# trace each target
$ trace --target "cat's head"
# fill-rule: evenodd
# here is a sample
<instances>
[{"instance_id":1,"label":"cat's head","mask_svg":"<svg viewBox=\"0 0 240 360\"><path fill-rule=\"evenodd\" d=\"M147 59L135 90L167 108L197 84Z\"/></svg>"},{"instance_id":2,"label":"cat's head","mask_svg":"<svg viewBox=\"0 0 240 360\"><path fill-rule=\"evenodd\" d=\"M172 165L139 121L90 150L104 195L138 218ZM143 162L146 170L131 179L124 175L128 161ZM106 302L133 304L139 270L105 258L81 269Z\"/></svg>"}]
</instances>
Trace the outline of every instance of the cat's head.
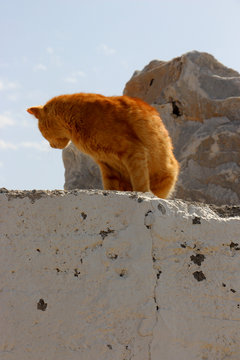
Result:
<instances>
[{"instance_id":1,"label":"cat's head","mask_svg":"<svg viewBox=\"0 0 240 360\"><path fill-rule=\"evenodd\" d=\"M51 147L54 148L62 149L66 147L70 139L66 135L66 131L60 122L58 118L53 115L50 109L46 106L37 106L26 109L28 112L33 115L38 119L38 126L40 131L45 139L47 139Z\"/></svg>"}]
</instances>

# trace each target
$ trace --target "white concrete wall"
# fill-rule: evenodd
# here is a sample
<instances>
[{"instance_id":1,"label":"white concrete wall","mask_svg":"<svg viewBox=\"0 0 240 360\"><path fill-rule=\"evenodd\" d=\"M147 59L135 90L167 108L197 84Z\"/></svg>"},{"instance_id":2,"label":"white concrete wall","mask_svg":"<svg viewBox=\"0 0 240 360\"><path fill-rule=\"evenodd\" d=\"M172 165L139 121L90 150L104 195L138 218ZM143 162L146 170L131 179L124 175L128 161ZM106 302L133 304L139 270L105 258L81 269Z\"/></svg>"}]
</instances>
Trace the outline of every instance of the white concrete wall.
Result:
<instances>
[{"instance_id":1,"label":"white concrete wall","mask_svg":"<svg viewBox=\"0 0 240 360\"><path fill-rule=\"evenodd\" d=\"M92 191L52 192L8 192L3 190L0 196L0 230L1 234L0 269L0 360L7 360L151 360L240 360L240 218L229 218L221 219L208 208L200 208L177 201L166 201L139 194Z\"/></svg>"}]
</instances>

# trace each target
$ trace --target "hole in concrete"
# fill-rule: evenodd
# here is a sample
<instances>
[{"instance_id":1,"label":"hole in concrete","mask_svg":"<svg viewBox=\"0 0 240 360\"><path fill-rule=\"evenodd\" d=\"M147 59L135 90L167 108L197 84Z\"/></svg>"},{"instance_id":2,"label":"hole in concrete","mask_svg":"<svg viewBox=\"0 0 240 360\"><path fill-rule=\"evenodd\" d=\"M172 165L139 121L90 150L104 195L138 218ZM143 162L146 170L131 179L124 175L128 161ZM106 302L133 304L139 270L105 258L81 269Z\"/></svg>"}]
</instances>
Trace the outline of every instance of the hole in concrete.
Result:
<instances>
[{"instance_id":1,"label":"hole in concrete","mask_svg":"<svg viewBox=\"0 0 240 360\"><path fill-rule=\"evenodd\" d=\"M204 261L205 257L203 254L196 254L198 255L194 255L190 256L191 261L199 266L201 266L201 263Z\"/></svg>"},{"instance_id":2,"label":"hole in concrete","mask_svg":"<svg viewBox=\"0 0 240 360\"><path fill-rule=\"evenodd\" d=\"M159 202L158 206L157 206L159 211L164 215L166 214L166 210L164 206L160 203Z\"/></svg>"},{"instance_id":3,"label":"hole in concrete","mask_svg":"<svg viewBox=\"0 0 240 360\"><path fill-rule=\"evenodd\" d=\"M47 303L45 303L45 301L41 298L37 304L37 308L38 310L45 311L47 307Z\"/></svg>"},{"instance_id":4,"label":"hole in concrete","mask_svg":"<svg viewBox=\"0 0 240 360\"><path fill-rule=\"evenodd\" d=\"M87 217L87 213L86 215L84 212L81 212L81 215L84 221Z\"/></svg>"},{"instance_id":5,"label":"hole in concrete","mask_svg":"<svg viewBox=\"0 0 240 360\"><path fill-rule=\"evenodd\" d=\"M112 230L109 228L106 229L108 230L101 230L99 233L101 236L103 240L104 240L107 235L108 237L108 234L113 233L114 233L114 230Z\"/></svg>"},{"instance_id":6,"label":"hole in concrete","mask_svg":"<svg viewBox=\"0 0 240 360\"><path fill-rule=\"evenodd\" d=\"M138 199L138 195L134 193L131 193L129 196L129 198L134 199Z\"/></svg>"},{"instance_id":7,"label":"hole in concrete","mask_svg":"<svg viewBox=\"0 0 240 360\"><path fill-rule=\"evenodd\" d=\"M202 281L206 279L206 278L202 271L195 271L193 274L194 278L198 281Z\"/></svg>"},{"instance_id":8,"label":"hole in concrete","mask_svg":"<svg viewBox=\"0 0 240 360\"><path fill-rule=\"evenodd\" d=\"M80 270L79 272L77 268L75 269L74 270L74 277L78 277L80 274Z\"/></svg>"},{"instance_id":9,"label":"hole in concrete","mask_svg":"<svg viewBox=\"0 0 240 360\"><path fill-rule=\"evenodd\" d=\"M229 246L230 246L230 249L239 250L240 250L239 244L237 243L231 242Z\"/></svg>"},{"instance_id":10,"label":"hole in concrete","mask_svg":"<svg viewBox=\"0 0 240 360\"><path fill-rule=\"evenodd\" d=\"M119 272L119 276L123 278L126 278L128 274L126 269L121 269Z\"/></svg>"},{"instance_id":11,"label":"hole in concrete","mask_svg":"<svg viewBox=\"0 0 240 360\"><path fill-rule=\"evenodd\" d=\"M118 254L117 254L113 251L109 250L106 255L109 259L114 260L116 260L118 258Z\"/></svg>"},{"instance_id":12,"label":"hole in concrete","mask_svg":"<svg viewBox=\"0 0 240 360\"><path fill-rule=\"evenodd\" d=\"M151 210L150 210L145 214L144 225L145 225L147 229L151 229L154 222L154 216Z\"/></svg>"},{"instance_id":13,"label":"hole in concrete","mask_svg":"<svg viewBox=\"0 0 240 360\"><path fill-rule=\"evenodd\" d=\"M192 223L193 225L197 224L201 224L201 218L196 216L192 219Z\"/></svg>"}]
</instances>

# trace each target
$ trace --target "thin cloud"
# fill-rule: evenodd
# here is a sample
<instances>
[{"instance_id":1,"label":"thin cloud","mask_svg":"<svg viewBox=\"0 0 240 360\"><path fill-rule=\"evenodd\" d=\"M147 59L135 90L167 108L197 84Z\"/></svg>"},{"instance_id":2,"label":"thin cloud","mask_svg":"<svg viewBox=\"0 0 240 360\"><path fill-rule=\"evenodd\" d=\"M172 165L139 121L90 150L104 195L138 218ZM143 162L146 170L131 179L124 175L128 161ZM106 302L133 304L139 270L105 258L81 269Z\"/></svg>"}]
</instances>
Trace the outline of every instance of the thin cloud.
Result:
<instances>
[{"instance_id":1,"label":"thin cloud","mask_svg":"<svg viewBox=\"0 0 240 360\"><path fill-rule=\"evenodd\" d=\"M0 140L0 149L7 150L16 150L18 149L17 145L14 144L9 142L5 142L4 140Z\"/></svg>"},{"instance_id":2,"label":"thin cloud","mask_svg":"<svg viewBox=\"0 0 240 360\"><path fill-rule=\"evenodd\" d=\"M40 63L34 66L34 71L46 71L47 69L48 68L44 65Z\"/></svg>"},{"instance_id":3,"label":"thin cloud","mask_svg":"<svg viewBox=\"0 0 240 360\"><path fill-rule=\"evenodd\" d=\"M11 66L9 64L5 62L6 63L2 62L0 64L0 68L8 68Z\"/></svg>"},{"instance_id":4,"label":"thin cloud","mask_svg":"<svg viewBox=\"0 0 240 360\"><path fill-rule=\"evenodd\" d=\"M7 81L0 80L0 91L10 90L14 90L20 87L18 83L17 82Z\"/></svg>"},{"instance_id":5,"label":"thin cloud","mask_svg":"<svg viewBox=\"0 0 240 360\"><path fill-rule=\"evenodd\" d=\"M122 60L121 62L121 66L125 69L129 69L129 65L127 61L126 60Z\"/></svg>"},{"instance_id":6,"label":"thin cloud","mask_svg":"<svg viewBox=\"0 0 240 360\"><path fill-rule=\"evenodd\" d=\"M36 129L36 125L35 121L24 119L20 122L20 125L25 128Z\"/></svg>"},{"instance_id":7,"label":"thin cloud","mask_svg":"<svg viewBox=\"0 0 240 360\"><path fill-rule=\"evenodd\" d=\"M72 76L68 76L70 77L66 77L64 80L65 82L73 84L78 82L77 78Z\"/></svg>"},{"instance_id":8,"label":"thin cloud","mask_svg":"<svg viewBox=\"0 0 240 360\"><path fill-rule=\"evenodd\" d=\"M8 82L7 85L7 89L17 89L19 87L18 83L14 82Z\"/></svg>"},{"instance_id":9,"label":"thin cloud","mask_svg":"<svg viewBox=\"0 0 240 360\"><path fill-rule=\"evenodd\" d=\"M50 64L55 66L56 67L61 68L63 66L63 62L62 58L58 55L57 54L55 50L51 47L50 46L46 48L46 52L48 53L49 57Z\"/></svg>"},{"instance_id":10,"label":"thin cloud","mask_svg":"<svg viewBox=\"0 0 240 360\"><path fill-rule=\"evenodd\" d=\"M79 78L83 78L86 77L86 74L82 71L79 70L79 71L74 72L68 76L64 79L65 82L73 84L78 82L79 80Z\"/></svg>"},{"instance_id":11,"label":"thin cloud","mask_svg":"<svg viewBox=\"0 0 240 360\"><path fill-rule=\"evenodd\" d=\"M50 151L50 146L48 142L43 140L42 142L23 142L19 144L20 149L21 148L25 148L34 149L42 152L46 152Z\"/></svg>"},{"instance_id":12,"label":"thin cloud","mask_svg":"<svg viewBox=\"0 0 240 360\"><path fill-rule=\"evenodd\" d=\"M12 118L5 114L0 114L0 128L3 128L8 126L12 126L16 123L15 122Z\"/></svg>"},{"instance_id":13,"label":"thin cloud","mask_svg":"<svg viewBox=\"0 0 240 360\"><path fill-rule=\"evenodd\" d=\"M53 48L49 46L49 47L46 48L47 53L49 54L53 54L54 53L54 49Z\"/></svg>"},{"instance_id":14,"label":"thin cloud","mask_svg":"<svg viewBox=\"0 0 240 360\"><path fill-rule=\"evenodd\" d=\"M117 51L113 48L112 48L105 44L100 44L99 49L107 56L114 55L116 52Z\"/></svg>"},{"instance_id":15,"label":"thin cloud","mask_svg":"<svg viewBox=\"0 0 240 360\"><path fill-rule=\"evenodd\" d=\"M76 76L81 77L86 77L86 74L82 71L76 71L75 75L76 73Z\"/></svg>"},{"instance_id":16,"label":"thin cloud","mask_svg":"<svg viewBox=\"0 0 240 360\"><path fill-rule=\"evenodd\" d=\"M18 144L10 143L12 142L7 142L3 140L0 140L0 150L12 150L29 149L36 150L42 152L47 152L51 149L48 142L43 140L44 141L38 142L22 142Z\"/></svg>"},{"instance_id":17,"label":"thin cloud","mask_svg":"<svg viewBox=\"0 0 240 360\"><path fill-rule=\"evenodd\" d=\"M9 94L7 97L7 99L11 101L12 102L16 102L19 98L19 94L15 93L13 94Z\"/></svg>"}]
</instances>

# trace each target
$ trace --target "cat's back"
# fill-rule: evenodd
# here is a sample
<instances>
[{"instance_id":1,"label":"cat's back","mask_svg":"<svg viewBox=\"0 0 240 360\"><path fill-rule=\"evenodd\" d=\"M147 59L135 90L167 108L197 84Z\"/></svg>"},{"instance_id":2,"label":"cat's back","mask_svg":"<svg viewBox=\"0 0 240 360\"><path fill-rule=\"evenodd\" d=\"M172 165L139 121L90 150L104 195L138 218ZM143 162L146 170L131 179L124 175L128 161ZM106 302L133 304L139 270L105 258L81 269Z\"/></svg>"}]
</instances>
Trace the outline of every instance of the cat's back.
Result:
<instances>
[{"instance_id":1,"label":"cat's back","mask_svg":"<svg viewBox=\"0 0 240 360\"><path fill-rule=\"evenodd\" d=\"M168 137L168 133L163 123L157 110L149 104L138 98L134 98L126 96L122 96L120 97L115 97L115 101L119 104L120 113L124 116L128 124L141 139L144 142L150 139L157 138Z\"/></svg>"},{"instance_id":2,"label":"cat's back","mask_svg":"<svg viewBox=\"0 0 240 360\"><path fill-rule=\"evenodd\" d=\"M142 137L146 137L146 133L159 132L160 128L164 128L162 122L156 109L151 106L140 99L131 97L125 95L121 96L107 96L91 93L77 93L75 94L60 95L50 100L45 106L53 108L57 111L55 112L67 116L65 118L74 116L83 123L90 124L96 128L94 129L106 127L105 129L109 127L114 131L127 132L128 130Z\"/></svg>"},{"instance_id":3,"label":"cat's back","mask_svg":"<svg viewBox=\"0 0 240 360\"><path fill-rule=\"evenodd\" d=\"M136 137L141 138L141 142L148 142L148 139L156 138L156 140L164 135L164 137L169 136L156 109L139 98L130 97L125 95L121 96L111 96L109 97L98 94L93 94L81 93L73 95L72 100L73 102L78 101L79 105L82 109L82 113L85 113L88 118L92 117L92 121L98 126L111 126L112 130L118 131L125 134L135 133Z\"/></svg>"},{"instance_id":4,"label":"cat's back","mask_svg":"<svg viewBox=\"0 0 240 360\"><path fill-rule=\"evenodd\" d=\"M138 98L131 97L124 95L122 96L113 96L108 98L110 106L114 106L117 110L122 112L125 114L134 115L135 119L139 116L141 117L145 115L150 115L148 116L154 115L158 116L159 115L156 109L149 105L149 104Z\"/></svg>"},{"instance_id":5,"label":"cat's back","mask_svg":"<svg viewBox=\"0 0 240 360\"><path fill-rule=\"evenodd\" d=\"M157 111L151 106L140 99L131 97L125 95L121 96L105 96L100 94L90 93L77 93L73 94L60 95L55 97L50 100L46 105L58 106L59 105L72 106L74 105L82 107L101 108L107 111L116 112L127 114L127 113L136 115L139 114L153 114L158 115Z\"/></svg>"}]
</instances>

